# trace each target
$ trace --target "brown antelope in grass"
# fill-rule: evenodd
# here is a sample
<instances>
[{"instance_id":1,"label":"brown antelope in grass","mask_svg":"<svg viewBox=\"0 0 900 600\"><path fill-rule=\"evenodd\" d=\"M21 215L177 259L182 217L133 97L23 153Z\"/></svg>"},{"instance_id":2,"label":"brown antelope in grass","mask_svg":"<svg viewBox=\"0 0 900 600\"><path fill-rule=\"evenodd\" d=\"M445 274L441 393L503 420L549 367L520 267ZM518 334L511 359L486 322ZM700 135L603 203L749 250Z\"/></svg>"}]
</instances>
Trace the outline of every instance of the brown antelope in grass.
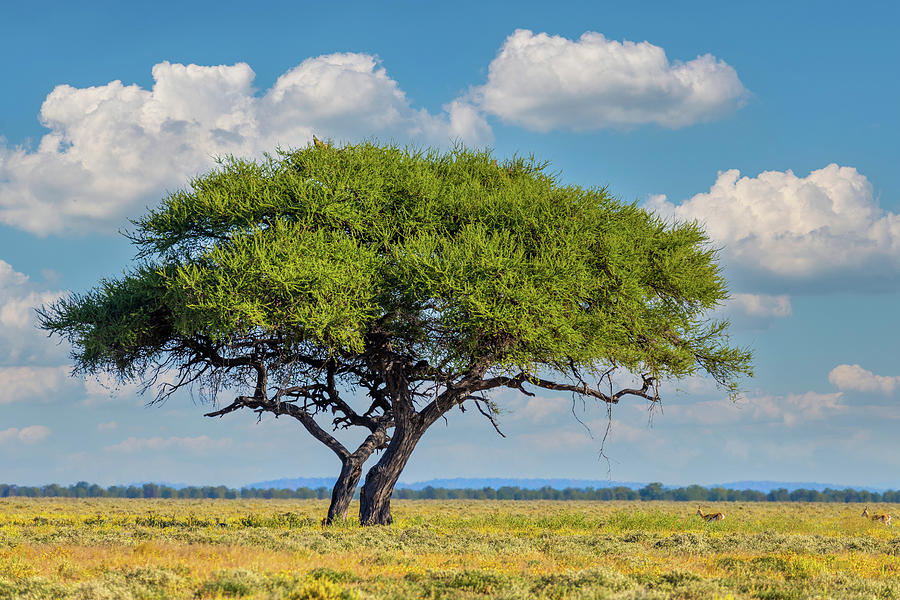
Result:
<instances>
[{"instance_id":1,"label":"brown antelope in grass","mask_svg":"<svg viewBox=\"0 0 900 600\"><path fill-rule=\"evenodd\" d=\"M873 515L869 513L867 505L861 515L861 516L870 518L873 521L879 521L886 525L891 526L891 514L881 514Z\"/></svg>"},{"instance_id":2,"label":"brown antelope in grass","mask_svg":"<svg viewBox=\"0 0 900 600\"><path fill-rule=\"evenodd\" d=\"M701 512L701 507L698 505L697 513L696 514L708 522L713 521L724 520L725 516L724 513L719 512L713 513L709 513L705 514Z\"/></svg>"}]
</instances>

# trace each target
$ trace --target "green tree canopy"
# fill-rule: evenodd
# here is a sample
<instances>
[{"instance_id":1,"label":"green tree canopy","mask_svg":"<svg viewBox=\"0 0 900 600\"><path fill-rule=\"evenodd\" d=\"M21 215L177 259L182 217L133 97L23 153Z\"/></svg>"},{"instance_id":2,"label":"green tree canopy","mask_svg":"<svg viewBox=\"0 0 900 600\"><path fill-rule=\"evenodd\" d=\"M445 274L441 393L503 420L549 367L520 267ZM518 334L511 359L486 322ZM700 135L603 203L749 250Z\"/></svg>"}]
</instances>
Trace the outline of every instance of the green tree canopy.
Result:
<instances>
[{"instance_id":1,"label":"green tree canopy","mask_svg":"<svg viewBox=\"0 0 900 600\"><path fill-rule=\"evenodd\" d=\"M619 202L606 191L562 184L545 163L519 157L498 163L487 150L423 151L367 143L339 148L321 144L252 161L229 158L133 223L138 265L120 279L101 282L94 290L62 300L42 311L43 327L72 341L76 372L110 372L122 378L151 381L167 370L179 375L160 389L160 398L193 383L213 399L225 388L243 392L209 417L244 408L293 416L340 457L343 465L328 518L343 517L365 461L376 449L385 449L363 486L361 518L364 523L390 523L389 495L415 445L430 425L453 407L474 405L493 422L496 408L488 394L499 387L562 390L612 403L627 395L659 400L659 381L705 373L733 394L741 374L750 374L750 352L729 345L725 323L707 319L710 311L728 296L715 254L700 224L666 222L632 204ZM316 414L332 413L332 427L362 428L367 437L352 453L316 422ZM638 374L642 385L613 391L614 374Z\"/></svg>"}]
</instances>

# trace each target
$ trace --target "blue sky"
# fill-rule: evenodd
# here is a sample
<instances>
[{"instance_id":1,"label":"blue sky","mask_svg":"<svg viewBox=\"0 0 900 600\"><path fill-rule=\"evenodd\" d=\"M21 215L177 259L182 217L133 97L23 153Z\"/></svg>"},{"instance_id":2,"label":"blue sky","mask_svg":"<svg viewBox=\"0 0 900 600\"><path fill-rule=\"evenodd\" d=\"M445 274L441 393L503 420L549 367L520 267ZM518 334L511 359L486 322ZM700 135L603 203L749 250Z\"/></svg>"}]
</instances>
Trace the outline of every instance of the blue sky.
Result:
<instances>
[{"instance_id":1,"label":"blue sky","mask_svg":"<svg viewBox=\"0 0 900 600\"><path fill-rule=\"evenodd\" d=\"M313 134L346 142L366 138L447 146L452 138L492 147L496 155L531 154L550 161L564 181L600 187L670 217L702 220L719 247L733 297L720 311L732 319L735 342L753 347L757 373L736 405L703 379L672 384L659 412L633 400L616 407L604 462L597 455L607 416L603 406L577 407L594 438L574 419L568 397L501 395L503 440L480 415L454 413L425 437L402 479L479 476L606 478L684 484L754 479L812 481L900 488L900 341L900 178L900 80L896 75L898 6L892 2L686 3L645 2L265 3L202 2L149 4L44 2L0 7L0 244L0 480L25 484L162 480L233 485L288 476L322 476L336 473L337 460L292 422L235 414L216 421L201 417L207 408L185 394L153 408L129 385L112 394L97 382L69 378L66 349L33 328L32 307L119 274L134 254L118 230L192 175L210 168L215 154L257 155L276 146L304 146Z\"/></svg>"}]
</instances>

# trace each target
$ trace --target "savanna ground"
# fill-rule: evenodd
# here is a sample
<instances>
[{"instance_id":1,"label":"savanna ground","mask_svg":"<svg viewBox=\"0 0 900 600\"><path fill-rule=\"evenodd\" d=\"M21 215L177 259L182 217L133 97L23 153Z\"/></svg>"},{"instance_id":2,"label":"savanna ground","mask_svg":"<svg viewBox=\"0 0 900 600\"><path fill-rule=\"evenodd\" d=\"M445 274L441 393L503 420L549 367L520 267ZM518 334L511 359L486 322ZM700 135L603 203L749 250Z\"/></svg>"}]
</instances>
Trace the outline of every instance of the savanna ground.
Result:
<instances>
[{"instance_id":1,"label":"savanna ground","mask_svg":"<svg viewBox=\"0 0 900 600\"><path fill-rule=\"evenodd\" d=\"M355 522L325 528L319 524L327 503L313 500L205 500L42 499L0 498L0 598L158 599L187 598L331 599L336 598L837 598L900 598L900 532L860 517L861 504L706 503L704 510L726 512L726 520L707 523L695 515L695 503L657 502L451 501L393 501L394 526L362 528ZM872 505L870 512L889 512L894 506Z\"/></svg>"}]
</instances>

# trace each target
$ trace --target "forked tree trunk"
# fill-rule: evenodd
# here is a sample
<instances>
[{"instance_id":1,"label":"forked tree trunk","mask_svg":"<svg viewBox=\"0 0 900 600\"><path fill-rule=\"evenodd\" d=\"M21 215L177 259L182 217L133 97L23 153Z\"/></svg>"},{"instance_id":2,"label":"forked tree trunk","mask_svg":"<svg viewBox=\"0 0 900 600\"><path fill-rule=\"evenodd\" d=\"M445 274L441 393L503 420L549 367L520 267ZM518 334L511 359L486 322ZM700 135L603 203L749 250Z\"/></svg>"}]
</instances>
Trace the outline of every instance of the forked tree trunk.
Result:
<instances>
[{"instance_id":1,"label":"forked tree trunk","mask_svg":"<svg viewBox=\"0 0 900 600\"><path fill-rule=\"evenodd\" d=\"M346 520L349 507L361 477L363 465L375 450L383 447L388 437L385 428L379 428L368 436L355 452L348 454L344 451L336 452L341 460L342 466L341 472L333 488L330 506L323 523L327 525L339 520Z\"/></svg>"},{"instance_id":2,"label":"forked tree trunk","mask_svg":"<svg viewBox=\"0 0 900 600\"><path fill-rule=\"evenodd\" d=\"M331 497L331 501L324 524L331 524L337 521L347 519L348 510L361 477L363 462L352 455L344 460L340 474L334 486Z\"/></svg>"},{"instance_id":3,"label":"forked tree trunk","mask_svg":"<svg viewBox=\"0 0 900 600\"><path fill-rule=\"evenodd\" d=\"M390 500L395 486L415 447L428 427L424 423L416 422L398 425L388 446L378 463L368 471L360 496L360 523L364 525L390 525L393 521L390 509Z\"/></svg>"}]
</instances>

